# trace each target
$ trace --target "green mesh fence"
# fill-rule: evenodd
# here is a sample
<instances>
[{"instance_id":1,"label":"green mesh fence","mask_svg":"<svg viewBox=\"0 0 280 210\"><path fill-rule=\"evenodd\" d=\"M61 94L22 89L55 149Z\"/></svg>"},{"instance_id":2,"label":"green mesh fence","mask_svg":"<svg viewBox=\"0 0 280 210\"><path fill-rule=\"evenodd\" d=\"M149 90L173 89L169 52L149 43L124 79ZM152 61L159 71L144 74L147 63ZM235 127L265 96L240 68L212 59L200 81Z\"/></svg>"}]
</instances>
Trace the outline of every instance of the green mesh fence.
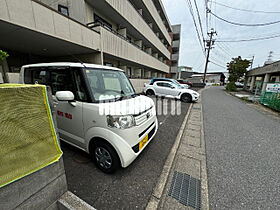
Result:
<instances>
[{"instance_id":1,"label":"green mesh fence","mask_svg":"<svg viewBox=\"0 0 280 210\"><path fill-rule=\"evenodd\" d=\"M46 87L42 85L29 85L5 84L0 86L0 187L8 184L59 160L62 154L62 152L59 146L55 132L50 109L48 103Z\"/></svg>"}]
</instances>

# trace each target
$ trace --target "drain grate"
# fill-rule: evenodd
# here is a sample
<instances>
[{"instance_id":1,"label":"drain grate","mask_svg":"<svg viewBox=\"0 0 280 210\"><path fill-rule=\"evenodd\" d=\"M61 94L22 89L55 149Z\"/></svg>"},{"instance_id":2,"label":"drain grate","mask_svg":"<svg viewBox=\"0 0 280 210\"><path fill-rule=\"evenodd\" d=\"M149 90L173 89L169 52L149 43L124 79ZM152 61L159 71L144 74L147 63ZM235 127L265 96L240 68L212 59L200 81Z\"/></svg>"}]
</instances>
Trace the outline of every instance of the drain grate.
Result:
<instances>
[{"instance_id":1,"label":"drain grate","mask_svg":"<svg viewBox=\"0 0 280 210\"><path fill-rule=\"evenodd\" d=\"M191 109L200 110L202 109L198 107L194 107Z\"/></svg>"},{"instance_id":2,"label":"drain grate","mask_svg":"<svg viewBox=\"0 0 280 210\"><path fill-rule=\"evenodd\" d=\"M186 206L190 206L198 210L202 209L201 208L201 181L198 179L194 178L187 174L176 171L175 171L173 175L173 176L170 188L169 187L168 195L177 200L182 204Z\"/></svg>"}]
</instances>

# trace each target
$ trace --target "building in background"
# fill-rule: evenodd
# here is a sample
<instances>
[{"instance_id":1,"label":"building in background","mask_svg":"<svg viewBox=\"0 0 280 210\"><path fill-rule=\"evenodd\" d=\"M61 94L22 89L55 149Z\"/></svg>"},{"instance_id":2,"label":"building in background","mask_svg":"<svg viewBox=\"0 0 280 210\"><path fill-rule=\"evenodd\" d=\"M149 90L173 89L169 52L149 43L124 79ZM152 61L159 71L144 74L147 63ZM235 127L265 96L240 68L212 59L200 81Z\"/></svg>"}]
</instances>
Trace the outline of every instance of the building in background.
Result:
<instances>
[{"instance_id":1,"label":"building in background","mask_svg":"<svg viewBox=\"0 0 280 210\"><path fill-rule=\"evenodd\" d=\"M178 70L179 60L180 43L181 31L181 25L179 24L177 25L172 25L172 35L173 39L172 44L172 50L171 67L171 77L176 79L179 78Z\"/></svg>"},{"instance_id":2,"label":"building in background","mask_svg":"<svg viewBox=\"0 0 280 210\"><path fill-rule=\"evenodd\" d=\"M259 92L265 91L267 83L280 83L280 61L275 61L277 62L266 62L263 67L258 67L248 71L245 76L244 87L244 89L246 89L250 91L255 91L255 90L257 86L256 84L258 83L260 84L259 88Z\"/></svg>"},{"instance_id":3,"label":"building in background","mask_svg":"<svg viewBox=\"0 0 280 210\"><path fill-rule=\"evenodd\" d=\"M206 75L206 80L205 80L207 85L215 84L220 83L218 84L223 84L225 83L226 75L225 76L224 72L208 72ZM196 72L188 72L192 75L188 78L185 79L193 83L203 83L204 73Z\"/></svg>"},{"instance_id":4,"label":"building in background","mask_svg":"<svg viewBox=\"0 0 280 210\"><path fill-rule=\"evenodd\" d=\"M179 66L178 69L179 72L177 73L179 74L178 78L182 79L186 79L191 77L193 73L193 71L192 67L184 66Z\"/></svg>"},{"instance_id":5,"label":"building in background","mask_svg":"<svg viewBox=\"0 0 280 210\"><path fill-rule=\"evenodd\" d=\"M170 72L171 62L171 51L172 39L170 34L172 34L172 29L161 0L122 0L118 1L100 0L1 0L0 5L1 10L0 17L0 28L1 34L0 45L0 49L8 52L9 56L7 60L9 75L11 82L17 81L18 74L21 66L25 64L44 62L69 61L84 62L107 65L122 68L131 79L134 85L143 87L139 79L148 79L152 77L164 77ZM174 51L177 55L177 64L178 62L180 33L177 31L179 27L174 27Z\"/></svg>"}]
</instances>

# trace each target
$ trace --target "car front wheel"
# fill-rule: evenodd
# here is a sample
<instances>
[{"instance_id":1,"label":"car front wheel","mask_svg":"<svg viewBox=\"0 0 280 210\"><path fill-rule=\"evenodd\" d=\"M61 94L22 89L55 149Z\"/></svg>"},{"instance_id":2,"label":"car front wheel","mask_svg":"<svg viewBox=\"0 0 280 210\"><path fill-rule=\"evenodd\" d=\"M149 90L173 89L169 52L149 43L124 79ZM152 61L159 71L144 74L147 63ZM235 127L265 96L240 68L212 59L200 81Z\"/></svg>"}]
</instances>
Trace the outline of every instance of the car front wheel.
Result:
<instances>
[{"instance_id":1,"label":"car front wheel","mask_svg":"<svg viewBox=\"0 0 280 210\"><path fill-rule=\"evenodd\" d=\"M146 93L147 96L151 96L155 95L154 91L152 90L147 90Z\"/></svg>"},{"instance_id":2,"label":"car front wheel","mask_svg":"<svg viewBox=\"0 0 280 210\"><path fill-rule=\"evenodd\" d=\"M120 161L118 155L112 146L105 142L97 142L94 146L93 150L91 152L92 157L96 165L99 169L105 173L112 173L116 171L120 166Z\"/></svg>"},{"instance_id":3,"label":"car front wheel","mask_svg":"<svg viewBox=\"0 0 280 210\"><path fill-rule=\"evenodd\" d=\"M192 100L192 96L190 94L186 93L181 96L181 101L186 103L190 103Z\"/></svg>"}]
</instances>

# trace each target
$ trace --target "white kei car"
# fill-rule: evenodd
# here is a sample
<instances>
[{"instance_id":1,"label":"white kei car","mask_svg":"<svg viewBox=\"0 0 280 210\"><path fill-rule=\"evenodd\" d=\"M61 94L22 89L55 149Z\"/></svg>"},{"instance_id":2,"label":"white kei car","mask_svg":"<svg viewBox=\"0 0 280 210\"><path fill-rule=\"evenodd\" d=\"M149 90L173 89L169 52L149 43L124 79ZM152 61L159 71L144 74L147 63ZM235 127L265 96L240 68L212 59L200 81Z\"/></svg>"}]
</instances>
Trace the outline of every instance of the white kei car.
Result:
<instances>
[{"instance_id":1,"label":"white kei car","mask_svg":"<svg viewBox=\"0 0 280 210\"><path fill-rule=\"evenodd\" d=\"M200 95L199 93L193 90L184 88L181 86L168 81L157 81L152 84L145 84L144 91L145 94L149 96L154 95L158 96L162 96L169 97L181 100L183 102L189 102L196 101L199 99Z\"/></svg>"},{"instance_id":2,"label":"white kei car","mask_svg":"<svg viewBox=\"0 0 280 210\"><path fill-rule=\"evenodd\" d=\"M56 114L57 123L60 139L90 154L97 166L105 173L112 173L120 167L125 167L131 164L150 142L158 131L158 122L155 107L153 100L148 97L136 94L134 88L125 74L121 69L93 64L77 63L43 63L23 66L20 75L20 83L27 84L42 84L50 86L52 91Z\"/></svg>"}]
</instances>

